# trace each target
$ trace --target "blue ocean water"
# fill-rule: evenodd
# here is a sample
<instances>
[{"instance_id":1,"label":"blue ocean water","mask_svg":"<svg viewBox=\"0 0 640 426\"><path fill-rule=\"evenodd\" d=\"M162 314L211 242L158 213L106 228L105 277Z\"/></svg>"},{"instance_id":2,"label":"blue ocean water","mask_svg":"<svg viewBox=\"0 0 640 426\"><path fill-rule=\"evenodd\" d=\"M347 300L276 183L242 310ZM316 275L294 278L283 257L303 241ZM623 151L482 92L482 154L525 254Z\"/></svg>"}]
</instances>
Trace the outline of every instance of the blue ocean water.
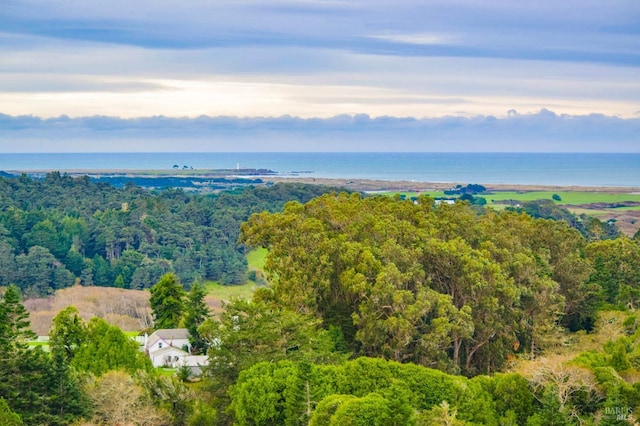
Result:
<instances>
[{"instance_id":1,"label":"blue ocean water","mask_svg":"<svg viewBox=\"0 0 640 426\"><path fill-rule=\"evenodd\" d=\"M640 186L640 154L562 153L272 153L85 153L27 154L0 154L0 171L99 169L126 169L131 170L154 169L171 169L174 165L205 169L263 168L272 170L285 176L302 174L311 177L361 179L398 180L425 182L441 182L600 186Z\"/></svg>"}]
</instances>

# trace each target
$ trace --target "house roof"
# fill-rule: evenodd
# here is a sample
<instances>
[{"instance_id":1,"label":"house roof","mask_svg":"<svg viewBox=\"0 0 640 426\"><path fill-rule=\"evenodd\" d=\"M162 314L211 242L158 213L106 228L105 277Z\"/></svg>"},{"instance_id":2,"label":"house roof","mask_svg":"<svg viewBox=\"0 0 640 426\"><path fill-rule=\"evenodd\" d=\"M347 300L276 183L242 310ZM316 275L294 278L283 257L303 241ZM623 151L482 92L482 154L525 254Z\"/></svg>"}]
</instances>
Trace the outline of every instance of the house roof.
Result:
<instances>
[{"instance_id":1,"label":"house roof","mask_svg":"<svg viewBox=\"0 0 640 426\"><path fill-rule=\"evenodd\" d=\"M189 339L190 335L186 328L177 328L175 329L161 329L157 330L150 336L149 341L153 340L156 338L162 338L163 340L182 339Z\"/></svg>"}]
</instances>

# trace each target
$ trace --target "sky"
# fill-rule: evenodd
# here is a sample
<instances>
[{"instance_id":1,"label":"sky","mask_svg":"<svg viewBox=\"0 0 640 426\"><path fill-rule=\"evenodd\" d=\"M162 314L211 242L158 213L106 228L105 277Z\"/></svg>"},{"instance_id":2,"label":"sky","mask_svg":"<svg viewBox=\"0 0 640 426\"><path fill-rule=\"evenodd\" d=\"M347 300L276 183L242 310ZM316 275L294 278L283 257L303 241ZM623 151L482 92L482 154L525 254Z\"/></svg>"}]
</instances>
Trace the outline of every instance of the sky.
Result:
<instances>
[{"instance_id":1,"label":"sky","mask_svg":"<svg viewBox=\"0 0 640 426\"><path fill-rule=\"evenodd\" d=\"M640 3L636 0L393 0L152 0L64 0L3 0L0 9L0 152L237 150L494 151L583 151L640 152Z\"/></svg>"}]
</instances>

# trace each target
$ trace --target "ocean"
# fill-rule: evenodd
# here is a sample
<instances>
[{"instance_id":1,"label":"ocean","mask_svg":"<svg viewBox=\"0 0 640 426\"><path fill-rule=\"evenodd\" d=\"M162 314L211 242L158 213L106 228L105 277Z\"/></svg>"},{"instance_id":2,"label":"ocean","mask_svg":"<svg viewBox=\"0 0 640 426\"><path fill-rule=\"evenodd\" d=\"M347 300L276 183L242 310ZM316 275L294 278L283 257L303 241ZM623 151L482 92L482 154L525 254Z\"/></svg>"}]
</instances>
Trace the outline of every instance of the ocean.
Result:
<instances>
[{"instance_id":1,"label":"ocean","mask_svg":"<svg viewBox=\"0 0 640 426\"><path fill-rule=\"evenodd\" d=\"M303 176L323 178L372 179L395 181L480 183L489 184L518 184L640 187L640 154L562 153L274 153L208 153L83 153L0 154L0 170L5 171L98 169L153 170L170 170L176 165L181 168L212 169L260 168L273 170L283 176Z\"/></svg>"}]
</instances>

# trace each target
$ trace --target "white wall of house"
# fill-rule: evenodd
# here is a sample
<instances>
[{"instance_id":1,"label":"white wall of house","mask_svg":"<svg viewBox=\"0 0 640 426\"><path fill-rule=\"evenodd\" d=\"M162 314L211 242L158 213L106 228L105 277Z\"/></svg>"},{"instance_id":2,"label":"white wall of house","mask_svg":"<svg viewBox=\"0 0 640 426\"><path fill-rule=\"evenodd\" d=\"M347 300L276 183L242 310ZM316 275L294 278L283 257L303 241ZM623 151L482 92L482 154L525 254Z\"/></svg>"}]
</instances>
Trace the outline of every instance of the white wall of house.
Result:
<instances>
[{"instance_id":1,"label":"white wall of house","mask_svg":"<svg viewBox=\"0 0 640 426\"><path fill-rule=\"evenodd\" d=\"M149 342L150 344L147 349L150 354L158 350L171 346L175 348L181 349L185 346L190 347L189 339L173 339L170 341L160 338L159 338L152 342Z\"/></svg>"},{"instance_id":2,"label":"white wall of house","mask_svg":"<svg viewBox=\"0 0 640 426\"><path fill-rule=\"evenodd\" d=\"M177 367L181 364L180 360L188 356L188 353L176 348L171 347L163 349L154 352L150 352L149 356L154 367Z\"/></svg>"}]
</instances>

